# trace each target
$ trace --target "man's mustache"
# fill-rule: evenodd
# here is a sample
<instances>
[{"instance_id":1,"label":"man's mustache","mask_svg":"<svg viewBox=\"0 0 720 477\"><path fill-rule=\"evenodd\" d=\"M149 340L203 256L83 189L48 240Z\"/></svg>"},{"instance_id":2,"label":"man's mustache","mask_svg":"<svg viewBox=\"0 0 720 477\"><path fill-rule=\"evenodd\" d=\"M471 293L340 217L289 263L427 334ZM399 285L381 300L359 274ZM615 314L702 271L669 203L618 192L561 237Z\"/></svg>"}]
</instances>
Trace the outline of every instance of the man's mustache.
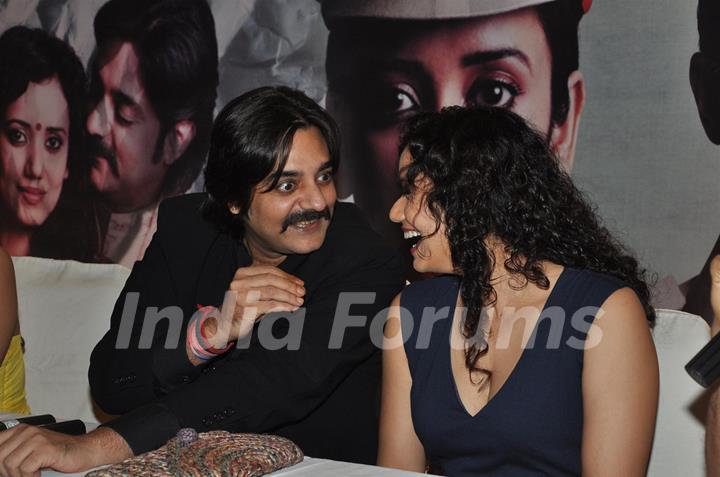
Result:
<instances>
[{"instance_id":1,"label":"man's mustache","mask_svg":"<svg viewBox=\"0 0 720 477\"><path fill-rule=\"evenodd\" d=\"M119 174L116 155L113 150L104 143L100 137L96 136L91 136L89 140L89 151L91 157L101 157L107 160L108 164L113 175L118 178Z\"/></svg>"},{"instance_id":2,"label":"man's mustache","mask_svg":"<svg viewBox=\"0 0 720 477\"><path fill-rule=\"evenodd\" d=\"M312 210L305 210L290 214L283 222L281 232L282 234L291 226L301 222L308 222L320 219L331 220L331 213L328 207L320 211Z\"/></svg>"}]
</instances>

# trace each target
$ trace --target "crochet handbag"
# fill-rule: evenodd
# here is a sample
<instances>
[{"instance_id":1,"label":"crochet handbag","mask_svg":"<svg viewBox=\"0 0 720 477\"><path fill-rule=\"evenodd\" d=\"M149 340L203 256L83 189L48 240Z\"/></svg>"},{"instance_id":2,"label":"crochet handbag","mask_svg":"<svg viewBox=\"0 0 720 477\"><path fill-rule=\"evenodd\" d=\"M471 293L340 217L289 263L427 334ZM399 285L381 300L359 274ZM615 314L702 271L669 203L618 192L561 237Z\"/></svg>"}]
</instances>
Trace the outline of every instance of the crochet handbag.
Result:
<instances>
[{"instance_id":1,"label":"crochet handbag","mask_svg":"<svg viewBox=\"0 0 720 477\"><path fill-rule=\"evenodd\" d=\"M254 477L261 476L303 461L303 453L295 444L286 438L270 435L246 434L233 434L226 431L214 431L198 434L192 429L183 429L161 448L126 460L120 463L88 473L88 477L170 476L197 477Z\"/></svg>"}]
</instances>

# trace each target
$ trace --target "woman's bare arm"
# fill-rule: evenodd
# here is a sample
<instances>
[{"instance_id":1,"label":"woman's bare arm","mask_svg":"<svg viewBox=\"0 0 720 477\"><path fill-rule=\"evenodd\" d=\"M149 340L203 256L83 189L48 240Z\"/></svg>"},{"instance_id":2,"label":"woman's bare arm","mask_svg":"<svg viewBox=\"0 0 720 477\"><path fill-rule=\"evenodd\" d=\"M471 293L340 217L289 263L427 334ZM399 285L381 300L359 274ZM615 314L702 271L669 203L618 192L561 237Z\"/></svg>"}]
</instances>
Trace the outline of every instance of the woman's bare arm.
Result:
<instances>
[{"instance_id":1,"label":"woman's bare arm","mask_svg":"<svg viewBox=\"0 0 720 477\"><path fill-rule=\"evenodd\" d=\"M14 270L11 258L3 249L0 249L0 363L5 358L11 338L18 331L18 312L16 288Z\"/></svg>"},{"instance_id":2,"label":"woman's bare arm","mask_svg":"<svg viewBox=\"0 0 720 477\"><path fill-rule=\"evenodd\" d=\"M385 330L383 353L382 407L380 422L378 465L411 471L425 472L426 459L423 447L415 432L411 417L410 392L412 382L407 359L403 345L399 312L400 294L392 302Z\"/></svg>"},{"instance_id":3,"label":"woman's bare arm","mask_svg":"<svg viewBox=\"0 0 720 477\"><path fill-rule=\"evenodd\" d=\"M586 477L613 476L645 476L651 449L657 410L659 377L657 356L642 305L634 292L627 287L612 294L603 305L590 330L584 354L583 383L584 421L582 457L582 475Z\"/></svg>"}]
</instances>

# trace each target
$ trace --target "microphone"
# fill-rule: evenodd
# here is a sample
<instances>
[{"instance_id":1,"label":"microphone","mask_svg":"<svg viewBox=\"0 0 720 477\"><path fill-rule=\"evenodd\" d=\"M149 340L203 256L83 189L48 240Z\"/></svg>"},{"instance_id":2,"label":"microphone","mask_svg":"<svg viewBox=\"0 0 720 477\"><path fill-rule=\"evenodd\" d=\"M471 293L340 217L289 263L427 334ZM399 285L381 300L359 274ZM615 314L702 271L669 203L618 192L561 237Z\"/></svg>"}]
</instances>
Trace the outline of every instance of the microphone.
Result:
<instances>
[{"instance_id":1,"label":"microphone","mask_svg":"<svg viewBox=\"0 0 720 477\"><path fill-rule=\"evenodd\" d=\"M20 417L15 419L8 419L0 421L0 431L10 429L20 424L39 425L54 423L56 422L55 417L49 414L45 414L41 415Z\"/></svg>"},{"instance_id":2,"label":"microphone","mask_svg":"<svg viewBox=\"0 0 720 477\"><path fill-rule=\"evenodd\" d=\"M54 423L51 423L38 426L43 429L46 429L65 434L72 435L82 435L86 433L86 428L84 422L80 420L72 420L68 421Z\"/></svg>"},{"instance_id":3,"label":"microphone","mask_svg":"<svg viewBox=\"0 0 720 477\"><path fill-rule=\"evenodd\" d=\"M702 386L708 388L720 378L720 333L718 333L686 364L685 369L692 378Z\"/></svg>"}]
</instances>

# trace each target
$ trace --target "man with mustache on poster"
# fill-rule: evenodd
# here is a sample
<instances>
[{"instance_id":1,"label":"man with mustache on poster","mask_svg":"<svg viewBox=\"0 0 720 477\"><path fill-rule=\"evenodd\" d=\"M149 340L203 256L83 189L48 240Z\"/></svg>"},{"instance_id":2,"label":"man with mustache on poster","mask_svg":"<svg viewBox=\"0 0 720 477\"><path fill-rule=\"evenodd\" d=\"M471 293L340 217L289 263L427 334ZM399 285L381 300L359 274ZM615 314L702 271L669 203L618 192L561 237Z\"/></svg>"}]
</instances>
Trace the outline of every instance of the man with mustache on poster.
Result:
<instances>
[{"instance_id":1,"label":"man with mustache on poster","mask_svg":"<svg viewBox=\"0 0 720 477\"><path fill-rule=\"evenodd\" d=\"M161 200L187 191L200 172L206 156L218 81L218 56L214 22L209 6L205 0L162 0L151 2L140 0L110 0L97 13L94 24L97 47L89 66L91 81L91 110L87 123L94 163L91 172L91 180L100 197L103 226L103 254L109 261L130 267L141 258L156 228L158 206Z\"/></svg>"},{"instance_id":2,"label":"man with mustache on poster","mask_svg":"<svg viewBox=\"0 0 720 477\"><path fill-rule=\"evenodd\" d=\"M338 187L341 198L350 196L369 217L372 226L386 238L396 243L402 239L399 228L387 220L389 209L400 192L396 180L399 131L403 120L416 113L456 105L464 106L481 105L507 108L527 119L546 136L565 169L571 171L580 119L585 100L585 82L579 70L578 25L591 5L591 0L364 0L321 0L323 17L329 30L326 64L328 83L327 108L340 125L343 136L344 165L339 177Z\"/></svg>"},{"instance_id":3,"label":"man with mustache on poster","mask_svg":"<svg viewBox=\"0 0 720 477\"><path fill-rule=\"evenodd\" d=\"M0 476L49 467L67 473L121 460L160 447L181 428L276 434L292 439L308 456L375 464L378 441L380 354L374 343L381 343L385 309L403 285L403 270L399 258L369 226L356 206L337 202L333 176L340 160L337 126L324 110L303 93L283 87L264 87L249 92L230 102L215 121L205 174L206 194L191 194L163 201L157 231L142 261L137 262L113 311L110 329L92 353L89 375L93 398L106 413L124 415L88 435L73 437L21 425L0 434ZM221 307L220 313L209 313L207 306Z\"/></svg>"}]
</instances>

